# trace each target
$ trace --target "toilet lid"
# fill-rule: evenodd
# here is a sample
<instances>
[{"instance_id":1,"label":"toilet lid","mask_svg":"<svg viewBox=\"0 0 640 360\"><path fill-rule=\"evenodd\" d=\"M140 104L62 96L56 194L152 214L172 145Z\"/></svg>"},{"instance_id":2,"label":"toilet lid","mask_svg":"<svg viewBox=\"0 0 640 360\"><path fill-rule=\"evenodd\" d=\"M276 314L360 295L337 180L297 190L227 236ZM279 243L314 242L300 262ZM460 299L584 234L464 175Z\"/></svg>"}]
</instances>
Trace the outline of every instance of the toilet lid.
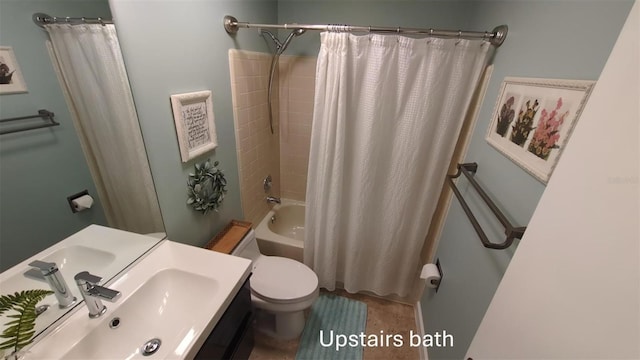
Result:
<instances>
[{"instance_id":1,"label":"toilet lid","mask_svg":"<svg viewBox=\"0 0 640 360\"><path fill-rule=\"evenodd\" d=\"M316 290L318 286L318 279L315 273L307 266L299 262L287 258L272 256L261 256L254 262L253 273L250 283L254 294L268 301L279 303L301 300L313 294Z\"/></svg>"}]
</instances>

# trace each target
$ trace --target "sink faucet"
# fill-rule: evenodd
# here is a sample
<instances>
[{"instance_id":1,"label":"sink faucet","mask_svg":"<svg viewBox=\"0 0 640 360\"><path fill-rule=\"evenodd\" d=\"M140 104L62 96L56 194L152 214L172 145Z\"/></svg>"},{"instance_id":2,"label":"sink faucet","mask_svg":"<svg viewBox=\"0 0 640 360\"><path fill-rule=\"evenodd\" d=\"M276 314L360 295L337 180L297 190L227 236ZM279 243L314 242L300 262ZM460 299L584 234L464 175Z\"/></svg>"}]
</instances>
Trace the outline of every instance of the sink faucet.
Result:
<instances>
[{"instance_id":1,"label":"sink faucet","mask_svg":"<svg viewBox=\"0 0 640 360\"><path fill-rule=\"evenodd\" d=\"M62 275L57 266L54 262L47 262L36 260L28 264L31 266L39 270L43 278L49 285L58 301L58 306L61 308L66 308L70 307L76 303L76 297L72 295Z\"/></svg>"},{"instance_id":2,"label":"sink faucet","mask_svg":"<svg viewBox=\"0 0 640 360\"><path fill-rule=\"evenodd\" d=\"M269 196L267 196L266 199L267 203L275 204L279 204L281 203L281 199L277 197Z\"/></svg>"},{"instance_id":3,"label":"sink faucet","mask_svg":"<svg viewBox=\"0 0 640 360\"><path fill-rule=\"evenodd\" d=\"M103 278L91 274L87 271L83 271L75 275L74 277L89 311L89 318L97 318L106 312L106 306L102 304L101 299L113 302L117 301L122 294L118 291L110 289L97 285Z\"/></svg>"}]
</instances>

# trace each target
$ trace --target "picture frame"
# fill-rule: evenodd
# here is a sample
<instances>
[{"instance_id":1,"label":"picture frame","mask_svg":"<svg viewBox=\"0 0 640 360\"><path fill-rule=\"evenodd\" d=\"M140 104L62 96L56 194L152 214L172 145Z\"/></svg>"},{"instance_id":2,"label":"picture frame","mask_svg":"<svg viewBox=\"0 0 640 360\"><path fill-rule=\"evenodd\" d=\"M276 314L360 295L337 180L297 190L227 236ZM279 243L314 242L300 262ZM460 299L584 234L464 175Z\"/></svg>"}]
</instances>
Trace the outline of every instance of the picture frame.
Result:
<instances>
[{"instance_id":1,"label":"picture frame","mask_svg":"<svg viewBox=\"0 0 640 360\"><path fill-rule=\"evenodd\" d=\"M212 91L199 91L195 92L171 95L170 97L182 162L184 163L196 157L216 148L218 144L215 123L212 101Z\"/></svg>"},{"instance_id":2,"label":"picture frame","mask_svg":"<svg viewBox=\"0 0 640 360\"><path fill-rule=\"evenodd\" d=\"M504 77L486 136L487 142L505 156L543 183L547 183L555 167L593 88L596 81L510 77Z\"/></svg>"},{"instance_id":3,"label":"picture frame","mask_svg":"<svg viewBox=\"0 0 640 360\"><path fill-rule=\"evenodd\" d=\"M22 73L18 64L12 47L4 46L0 46L0 94L27 93L27 88Z\"/></svg>"}]
</instances>

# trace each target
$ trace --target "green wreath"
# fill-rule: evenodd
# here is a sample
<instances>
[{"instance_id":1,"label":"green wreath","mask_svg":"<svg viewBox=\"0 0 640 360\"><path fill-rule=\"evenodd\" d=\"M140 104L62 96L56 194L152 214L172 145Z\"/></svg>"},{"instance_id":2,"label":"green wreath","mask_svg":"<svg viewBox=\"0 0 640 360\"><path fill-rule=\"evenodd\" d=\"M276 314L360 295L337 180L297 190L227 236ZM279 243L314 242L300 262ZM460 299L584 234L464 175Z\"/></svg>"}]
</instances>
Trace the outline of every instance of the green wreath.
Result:
<instances>
[{"instance_id":1,"label":"green wreath","mask_svg":"<svg viewBox=\"0 0 640 360\"><path fill-rule=\"evenodd\" d=\"M227 183L226 179L222 171L217 168L219 162L215 161L212 168L208 159L204 164L195 163L195 173L189 174L188 185L188 197L187 204L192 206L194 210L199 211L205 214L210 210L217 211L223 201Z\"/></svg>"}]
</instances>

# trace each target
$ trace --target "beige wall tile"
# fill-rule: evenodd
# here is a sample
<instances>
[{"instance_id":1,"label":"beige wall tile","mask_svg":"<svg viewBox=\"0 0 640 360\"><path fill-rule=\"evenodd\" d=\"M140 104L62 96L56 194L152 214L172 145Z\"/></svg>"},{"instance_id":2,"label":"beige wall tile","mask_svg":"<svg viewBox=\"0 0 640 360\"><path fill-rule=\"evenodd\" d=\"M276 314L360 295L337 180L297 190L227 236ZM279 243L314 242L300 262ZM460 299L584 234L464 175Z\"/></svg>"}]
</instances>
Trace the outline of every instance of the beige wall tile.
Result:
<instances>
[{"instance_id":1,"label":"beige wall tile","mask_svg":"<svg viewBox=\"0 0 640 360\"><path fill-rule=\"evenodd\" d=\"M229 54L234 112L234 119L241 190L241 197L244 219L257 224L266 214L270 208L264 199L266 195L263 190L262 181L270 173L274 179L274 187L270 193L275 196L280 196L279 175L279 134L272 135L269 130L267 106L267 88L268 74L271 58L269 54L232 50Z\"/></svg>"},{"instance_id":2,"label":"beige wall tile","mask_svg":"<svg viewBox=\"0 0 640 360\"><path fill-rule=\"evenodd\" d=\"M281 126L280 137L280 171L282 182L281 192L283 197L301 201L305 201L306 183L306 177L308 164L315 85L315 72L316 58L310 57L282 56L280 60L280 102L279 100Z\"/></svg>"},{"instance_id":3,"label":"beige wall tile","mask_svg":"<svg viewBox=\"0 0 640 360\"><path fill-rule=\"evenodd\" d=\"M266 203L262 182L269 173L273 178L273 186L270 195L304 201L305 196L315 84L315 57L280 56L278 73L274 76L273 97L273 106L275 136L270 133L267 97L267 89L271 58L270 54L233 50L229 51L235 130L239 168L242 205L245 219L257 224L268 212L271 206Z\"/></svg>"}]
</instances>

